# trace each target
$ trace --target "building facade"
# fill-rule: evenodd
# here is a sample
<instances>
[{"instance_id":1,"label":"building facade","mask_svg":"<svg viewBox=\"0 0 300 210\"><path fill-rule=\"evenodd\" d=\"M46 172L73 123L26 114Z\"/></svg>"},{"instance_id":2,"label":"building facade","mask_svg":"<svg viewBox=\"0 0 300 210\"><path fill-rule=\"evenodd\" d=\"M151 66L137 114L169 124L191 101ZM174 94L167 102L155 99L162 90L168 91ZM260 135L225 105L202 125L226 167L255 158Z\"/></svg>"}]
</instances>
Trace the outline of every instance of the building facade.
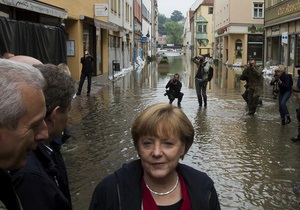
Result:
<instances>
[{"instance_id":1,"label":"building facade","mask_svg":"<svg viewBox=\"0 0 300 210\"><path fill-rule=\"evenodd\" d=\"M265 62L274 61L274 63L282 64L286 66L289 73L292 73L294 76L297 75L297 71L300 67L300 2L297 0L285 0L283 1L265 0L265 54Z\"/></svg>"},{"instance_id":2,"label":"building facade","mask_svg":"<svg viewBox=\"0 0 300 210\"><path fill-rule=\"evenodd\" d=\"M257 60L257 64L262 65L263 63L264 52L263 48L264 40L264 1L262 0L251 1L229 0L214 0L214 58L230 65L240 66L247 63L249 59L253 58Z\"/></svg>"},{"instance_id":3,"label":"building facade","mask_svg":"<svg viewBox=\"0 0 300 210\"><path fill-rule=\"evenodd\" d=\"M214 4L213 0L203 0L203 2L195 9L193 17L193 30L194 35L192 36L193 40L193 54L196 55L203 54L207 54L211 56L213 39L212 35L212 31L213 25L212 25Z\"/></svg>"},{"instance_id":4,"label":"building facade","mask_svg":"<svg viewBox=\"0 0 300 210\"><path fill-rule=\"evenodd\" d=\"M40 1L24 0L0 0L0 54L2 55L7 52L32 56L39 59L44 63L49 63L58 64L62 62L67 63L74 79L79 79L81 71L81 66L80 59L83 55L85 49L89 50L90 54L95 57L94 75L106 73L110 76L113 72L113 62L120 62L120 68L127 68L132 65L131 61L133 58L133 47L132 45L134 32L133 31L134 24L133 0L103 0L91 1L67 0L63 1L57 0L44 0ZM145 27L149 29L150 36L154 33L152 29L152 20L156 20L150 16L152 7L157 7L156 0L148 0L149 5L146 10L148 15L149 25ZM142 0L138 1L141 8L140 9L140 18L142 15ZM141 34L145 36L148 30L142 31L142 25L140 26ZM142 23L142 17L139 21Z\"/></svg>"}]
</instances>

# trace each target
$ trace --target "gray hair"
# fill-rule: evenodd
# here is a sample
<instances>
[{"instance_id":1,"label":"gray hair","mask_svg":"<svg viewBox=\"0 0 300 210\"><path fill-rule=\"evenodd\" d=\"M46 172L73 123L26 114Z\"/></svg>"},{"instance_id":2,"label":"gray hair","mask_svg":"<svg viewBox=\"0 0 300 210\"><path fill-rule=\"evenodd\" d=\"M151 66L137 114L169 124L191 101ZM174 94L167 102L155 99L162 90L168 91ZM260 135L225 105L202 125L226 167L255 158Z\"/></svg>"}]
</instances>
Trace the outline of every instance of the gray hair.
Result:
<instances>
[{"instance_id":1,"label":"gray hair","mask_svg":"<svg viewBox=\"0 0 300 210\"><path fill-rule=\"evenodd\" d=\"M46 117L53 111L56 106L60 106L60 107L63 111L67 111L66 110L71 103L76 91L75 88L75 82L73 78L66 72L57 66L52 64L47 64L43 65L39 65L35 66L40 70L44 77L46 81L46 86L44 89L44 94L46 102L46 106L47 112Z\"/></svg>"},{"instance_id":2,"label":"gray hair","mask_svg":"<svg viewBox=\"0 0 300 210\"><path fill-rule=\"evenodd\" d=\"M23 63L13 61L5 59L0 59L0 124L5 126L11 129L16 129L16 128L21 117L25 115L27 110L25 110L24 106L24 102L21 95L21 91L23 87L30 87L37 90L42 90L45 85L45 81L41 73L35 68L31 65Z\"/></svg>"}]
</instances>

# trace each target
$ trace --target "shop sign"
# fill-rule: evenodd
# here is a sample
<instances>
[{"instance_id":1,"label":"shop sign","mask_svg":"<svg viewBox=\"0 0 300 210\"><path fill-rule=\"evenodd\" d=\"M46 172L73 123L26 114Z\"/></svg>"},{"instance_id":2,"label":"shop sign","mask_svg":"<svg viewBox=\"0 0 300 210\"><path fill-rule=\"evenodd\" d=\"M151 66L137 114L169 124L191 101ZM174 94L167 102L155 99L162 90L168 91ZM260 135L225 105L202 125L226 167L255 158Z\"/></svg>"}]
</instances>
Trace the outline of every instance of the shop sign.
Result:
<instances>
[{"instance_id":1,"label":"shop sign","mask_svg":"<svg viewBox=\"0 0 300 210\"><path fill-rule=\"evenodd\" d=\"M98 3L100 4L95 4L95 16L97 17L104 16L108 16L108 4L102 4Z\"/></svg>"},{"instance_id":2,"label":"shop sign","mask_svg":"<svg viewBox=\"0 0 300 210\"><path fill-rule=\"evenodd\" d=\"M297 2L293 3L290 2L285 5L278 8L278 16L289 15L287 14L293 13L299 11L300 11L300 1L298 0Z\"/></svg>"},{"instance_id":3,"label":"shop sign","mask_svg":"<svg viewBox=\"0 0 300 210\"><path fill-rule=\"evenodd\" d=\"M146 36L142 36L141 38L140 36L140 41L142 42L146 42L147 41L147 37Z\"/></svg>"}]
</instances>

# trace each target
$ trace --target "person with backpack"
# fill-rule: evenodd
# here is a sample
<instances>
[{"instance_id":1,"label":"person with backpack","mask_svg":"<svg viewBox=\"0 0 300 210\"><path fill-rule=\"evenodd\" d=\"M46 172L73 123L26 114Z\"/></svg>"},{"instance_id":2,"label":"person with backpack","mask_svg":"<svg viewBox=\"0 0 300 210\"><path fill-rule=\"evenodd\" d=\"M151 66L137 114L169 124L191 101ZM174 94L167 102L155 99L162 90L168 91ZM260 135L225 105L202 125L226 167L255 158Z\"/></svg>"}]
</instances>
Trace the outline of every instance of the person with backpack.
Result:
<instances>
[{"instance_id":1,"label":"person with backpack","mask_svg":"<svg viewBox=\"0 0 300 210\"><path fill-rule=\"evenodd\" d=\"M275 85L273 84L278 83L279 91L278 97L279 103L279 111L281 119L281 124L283 125L288 124L292 121L291 120L288 108L287 109L286 103L290 97L292 93L293 81L290 74L285 73L285 69L283 65L279 65L279 66L275 68L275 74L272 79L270 83L270 85Z\"/></svg>"},{"instance_id":2,"label":"person with backpack","mask_svg":"<svg viewBox=\"0 0 300 210\"><path fill-rule=\"evenodd\" d=\"M198 66L198 70L195 77L195 82L196 90L199 106L200 107L202 107L202 99L203 97L204 107L207 107L207 96L206 91L208 82L211 81L211 80L213 76L213 69L209 62L207 61L205 61L205 56L201 55L200 55L192 58L192 61Z\"/></svg>"}]
</instances>

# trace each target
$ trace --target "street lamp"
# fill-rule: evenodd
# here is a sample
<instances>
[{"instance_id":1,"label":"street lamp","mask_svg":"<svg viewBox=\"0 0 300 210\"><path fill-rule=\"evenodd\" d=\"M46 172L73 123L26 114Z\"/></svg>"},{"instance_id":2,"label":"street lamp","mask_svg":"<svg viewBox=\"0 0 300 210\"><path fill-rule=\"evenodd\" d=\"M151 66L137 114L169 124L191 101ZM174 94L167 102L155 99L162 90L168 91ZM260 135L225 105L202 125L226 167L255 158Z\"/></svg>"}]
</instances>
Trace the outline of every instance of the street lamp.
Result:
<instances>
[{"instance_id":1,"label":"street lamp","mask_svg":"<svg viewBox=\"0 0 300 210\"><path fill-rule=\"evenodd\" d=\"M254 24L250 27L250 32L253 33L257 32L256 31L256 28Z\"/></svg>"}]
</instances>

